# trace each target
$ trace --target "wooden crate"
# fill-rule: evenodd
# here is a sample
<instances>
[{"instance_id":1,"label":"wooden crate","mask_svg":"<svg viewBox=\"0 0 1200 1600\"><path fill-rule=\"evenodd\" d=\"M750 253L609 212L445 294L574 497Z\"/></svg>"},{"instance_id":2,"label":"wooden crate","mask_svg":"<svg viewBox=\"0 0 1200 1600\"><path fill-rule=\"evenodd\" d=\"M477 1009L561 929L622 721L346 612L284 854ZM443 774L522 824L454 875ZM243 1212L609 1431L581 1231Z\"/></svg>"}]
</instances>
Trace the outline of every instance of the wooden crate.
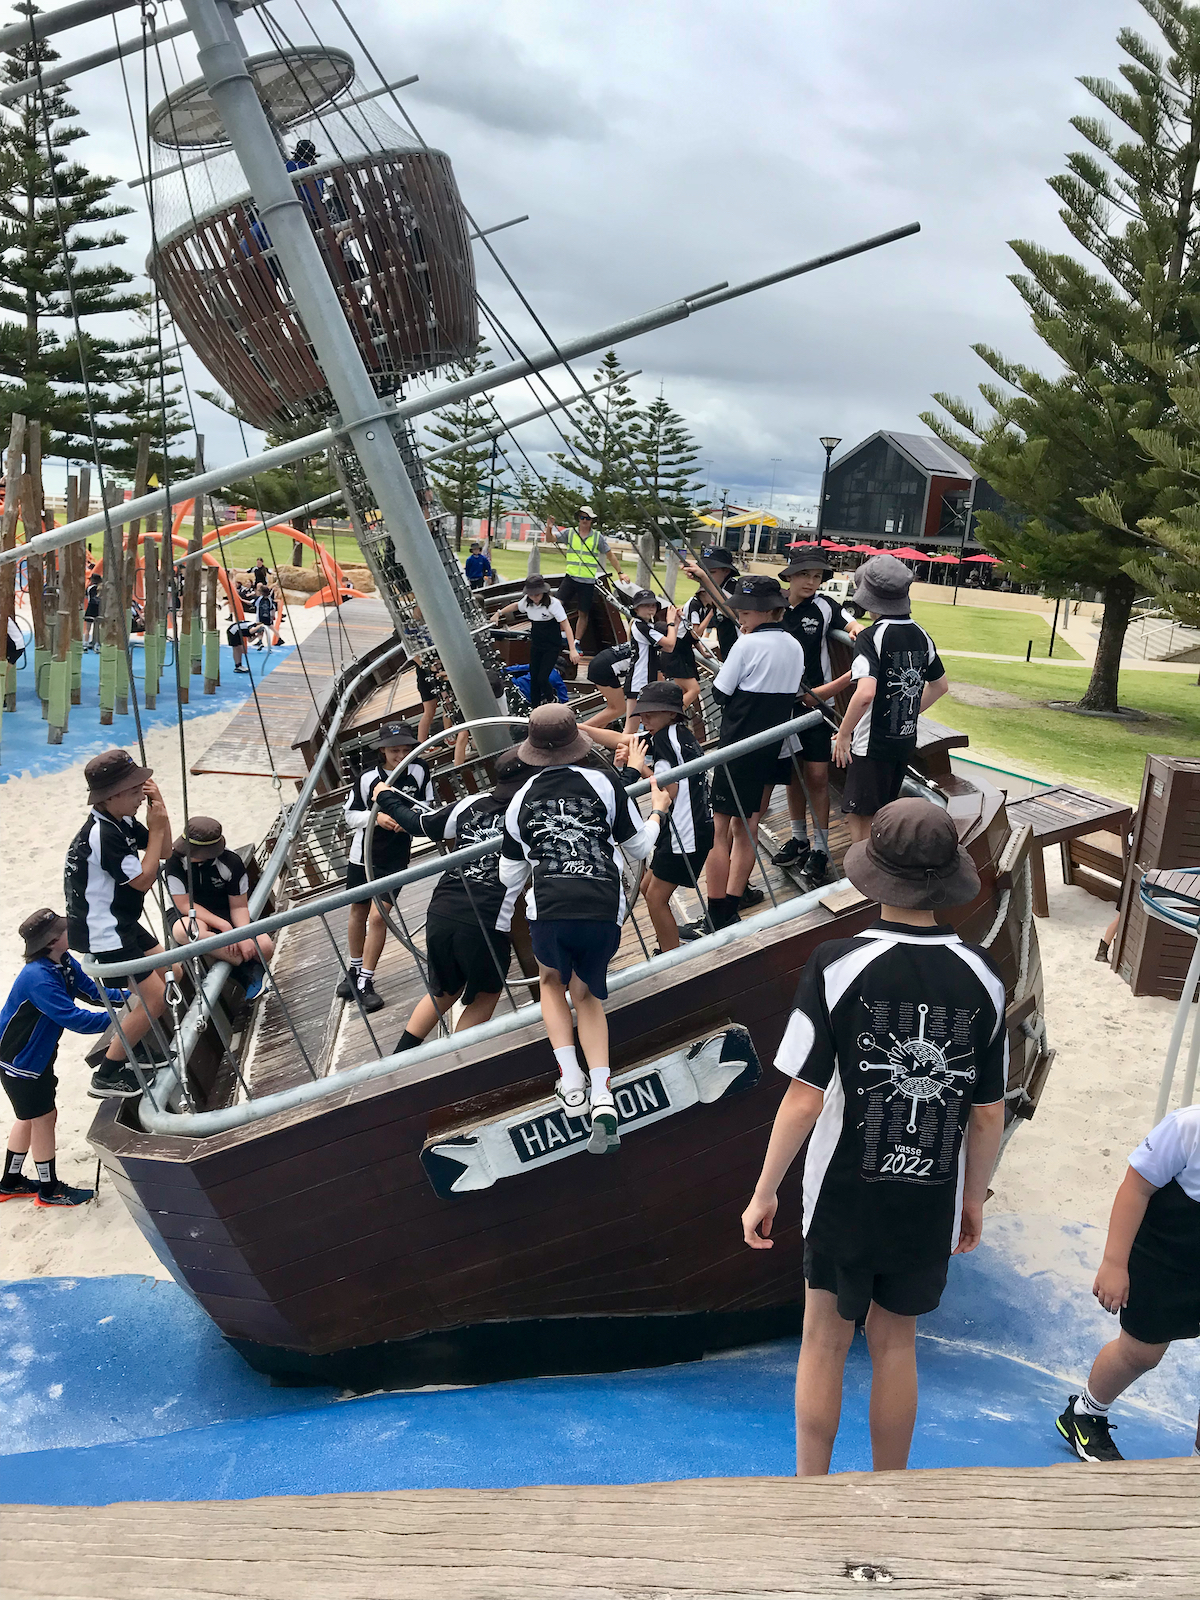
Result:
<instances>
[{"instance_id":1,"label":"wooden crate","mask_svg":"<svg viewBox=\"0 0 1200 1600\"><path fill-rule=\"evenodd\" d=\"M1147 871L1200 866L1200 759L1148 755L1135 822L1129 869L1124 881L1113 966L1135 995L1158 995L1178 1001L1194 947L1193 939L1145 915L1139 896L1140 877Z\"/></svg>"},{"instance_id":2,"label":"wooden crate","mask_svg":"<svg viewBox=\"0 0 1200 1600\"><path fill-rule=\"evenodd\" d=\"M1083 887L1087 893L1115 904L1120 902L1126 867L1126 841L1118 834L1106 831L1098 831L1063 842L1060 846L1064 884Z\"/></svg>"}]
</instances>

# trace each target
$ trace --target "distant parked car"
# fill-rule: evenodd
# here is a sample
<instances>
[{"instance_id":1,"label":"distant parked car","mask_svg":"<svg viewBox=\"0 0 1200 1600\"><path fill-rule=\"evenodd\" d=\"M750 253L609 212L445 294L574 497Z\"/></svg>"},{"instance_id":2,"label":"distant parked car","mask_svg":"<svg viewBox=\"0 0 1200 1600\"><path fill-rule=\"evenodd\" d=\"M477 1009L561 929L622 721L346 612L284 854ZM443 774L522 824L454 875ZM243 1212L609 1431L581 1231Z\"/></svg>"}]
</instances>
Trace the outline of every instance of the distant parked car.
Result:
<instances>
[{"instance_id":1,"label":"distant parked car","mask_svg":"<svg viewBox=\"0 0 1200 1600\"><path fill-rule=\"evenodd\" d=\"M845 604L852 596L855 586L855 579L847 577L834 577L822 584L819 592L829 595L840 605Z\"/></svg>"}]
</instances>

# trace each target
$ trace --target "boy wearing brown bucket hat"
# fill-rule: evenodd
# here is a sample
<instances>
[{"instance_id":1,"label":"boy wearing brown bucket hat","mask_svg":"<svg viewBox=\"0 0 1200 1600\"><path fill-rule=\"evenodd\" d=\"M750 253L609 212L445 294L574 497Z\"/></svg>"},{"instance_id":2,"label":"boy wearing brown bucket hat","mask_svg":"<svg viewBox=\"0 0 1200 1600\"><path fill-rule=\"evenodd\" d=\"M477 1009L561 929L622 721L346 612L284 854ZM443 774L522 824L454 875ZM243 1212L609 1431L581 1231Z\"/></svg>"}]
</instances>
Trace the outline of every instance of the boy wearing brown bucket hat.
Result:
<instances>
[{"instance_id":1,"label":"boy wearing brown bucket hat","mask_svg":"<svg viewBox=\"0 0 1200 1600\"><path fill-rule=\"evenodd\" d=\"M981 890L978 876L948 814L931 801L905 798L879 810L867 839L851 846L844 860L846 875L863 893L880 902L881 919L864 934L820 945L804 969L775 1065L792 1080L779 1107L759 1181L742 1219L746 1244L769 1250L779 1185L810 1134L803 1181L804 1267L807 1290L796 1390L798 1475L827 1473L840 1413L843 1366L858 1321L864 1319L873 1372L870 1414L874 1469L906 1467L917 1408L916 1318L939 1305L950 1255L974 1250L981 1235L983 1202L1002 1136L1007 1065L1004 982L987 954L936 921L939 911L973 901Z\"/></svg>"},{"instance_id":2,"label":"boy wearing brown bucket hat","mask_svg":"<svg viewBox=\"0 0 1200 1600\"><path fill-rule=\"evenodd\" d=\"M872 615L873 623L856 634L851 673L856 688L841 723L834 747L834 761L846 771L841 805L853 840L867 839L875 812L899 796L908 764L917 745L918 716L947 692L946 674L932 637L911 618L909 596L913 572L898 558L885 554L870 558L857 572L854 602Z\"/></svg>"},{"instance_id":3,"label":"boy wearing brown bucket hat","mask_svg":"<svg viewBox=\"0 0 1200 1600\"><path fill-rule=\"evenodd\" d=\"M627 906L621 870L622 854L641 861L651 855L670 804L651 779L651 817L645 821L611 770L589 762L594 743L566 705L538 707L531 715L527 737L516 753L535 772L517 791L506 809L499 871L507 893L496 926L507 934L519 892L531 878L525 905L539 971L542 1012L561 1075L556 1091L570 1115L586 1115L590 1084L592 1153L606 1154L619 1146L618 1117L609 1082L608 1028L602 1001L607 998L607 967L619 944ZM572 1004L588 1069L587 1076L577 1060Z\"/></svg>"},{"instance_id":4,"label":"boy wearing brown bucket hat","mask_svg":"<svg viewBox=\"0 0 1200 1600\"><path fill-rule=\"evenodd\" d=\"M169 854L170 820L150 768L139 766L125 749L112 749L88 762L84 770L91 812L68 849L63 875L70 947L116 969L109 976L124 981L121 963L161 953L164 947L140 923L145 896L155 883L161 862ZM138 998L120 1025L124 1038L137 1052L146 1073L162 1064L144 1038L165 1009L165 980L160 968L129 978ZM116 1031L92 1079L88 1093L94 1098L124 1098L141 1094L141 1082L128 1064L121 1036ZM147 805L146 826L136 819L143 802Z\"/></svg>"},{"instance_id":5,"label":"boy wearing brown bucket hat","mask_svg":"<svg viewBox=\"0 0 1200 1600\"><path fill-rule=\"evenodd\" d=\"M176 838L163 871L172 905L168 918L173 938L180 944L249 924L249 876L241 856L228 849L220 821L210 817L196 816L188 818L183 834ZM273 954L273 941L265 934L225 948L223 954L245 986L246 1000L253 1000L262 990L265 966Z\"/></svg>"},{"instance_id":6,"label":"boy wearing brown bucket hat","mask_svg":"<svg viewBox=\"0 0 1200 1600\"><path fill-rule=\"evenodd\" d=\"M55 1160L56 1078L54 1067L63 1029L87 1035L103 1033L109 1021L107 1010L89 1010L77 1002L103 1007L105 997L67 951L68 919L45 907L23 920L18 931L24 942L24 965L0 1011L0 1082L10 1102L16 1119L10 1133L0 1185L0 1202L31 1197L38 1206L71 1208L90 1201L94 1191L70 1187L58 1179ZM110 987L104 992L111 1004L120 1006L126 998L122 990ZM23 1175L25 1156L32 1155L36 1170L36 1180Z\"/></svg>"}]
</instances>

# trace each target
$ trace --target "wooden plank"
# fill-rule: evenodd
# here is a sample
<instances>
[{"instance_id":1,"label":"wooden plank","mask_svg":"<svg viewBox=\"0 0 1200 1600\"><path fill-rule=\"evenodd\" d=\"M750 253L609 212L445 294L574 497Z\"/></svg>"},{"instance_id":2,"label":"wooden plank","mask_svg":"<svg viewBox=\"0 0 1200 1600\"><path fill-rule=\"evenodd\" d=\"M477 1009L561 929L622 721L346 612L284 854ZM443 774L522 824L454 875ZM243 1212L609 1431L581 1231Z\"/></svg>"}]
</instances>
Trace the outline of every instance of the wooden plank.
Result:
<instances>
[{"instance_id":1,"label":"wooden plank","mask_svg":"<svg viewBox=\"0 0 1200 1600\"><path fill-rule=\"evenodd\" d=\"M559 1600L586 1594L594 1600L653 1595L682 1600L770 1596L824 1600L875 1581L920 1600L1087 1600L1110 1590L1133 1600L1193 1600L1200 1563L1200 1530L1194 1516L1197 1470L1187 1459L1081 1467L945 1469L882 1474L847 1473L824 1479L719 1479L658 1484L548 1486L476 1491L459 1489L90 1507L10 1506L0 1514L0 1600L156 1600L167 1593L175 1600L427 1600Z\"/></svg>"}]
</instances>

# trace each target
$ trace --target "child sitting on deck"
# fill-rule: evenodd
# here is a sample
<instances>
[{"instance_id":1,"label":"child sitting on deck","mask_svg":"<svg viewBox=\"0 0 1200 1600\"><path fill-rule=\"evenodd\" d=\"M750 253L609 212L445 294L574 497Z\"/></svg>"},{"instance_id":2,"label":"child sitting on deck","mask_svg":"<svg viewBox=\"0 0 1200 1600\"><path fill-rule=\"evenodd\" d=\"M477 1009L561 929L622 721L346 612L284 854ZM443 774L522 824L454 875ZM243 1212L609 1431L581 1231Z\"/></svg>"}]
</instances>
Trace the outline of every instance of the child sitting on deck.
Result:
<instances>
[{"instance_id":1,"label":"child sitting on deck","mask_svg":"<svg viewBox=\"0 0 1200 1600\"><path fill-rule=\"evenodd\" d=\"M844 1364L858 1321L864 1318L872 1368L870 1424L874 1470L906 1468L917 1409L916 1317L936 1309L945 1288L949 1256L974 1250L982 1232L982 1207L1002 1136L1007 1062L1004 982L987 954L936 922L935 911L972 901L980 890L979 876L947 813L929 801L908 798L885 807L874 820L869 840L851 845L843 865L853 886L880 904L881 920L856 937L823 942L805 966L775 1065L793 1080L779 1105L758 1185L742 1217L745 1242L753 1249L769 1249L780 1184L811 1133L803 1179L805 1310L796 1385L797 1475L827 1474L840 1416Z\"/></svg>"},{"instance_id":2,"label":"child sitting on deck","mask_svg":"<svg viewBox=\"0 0 1200 1600\"><path fill-rule=\"evenodd\" d=\"M172 905L167 915L173 939L179 944L248 925L251 920L248 907L249 877L241 856L228 849L220 822L212 818L199 816L188 818L183 834L175 839L163 872ZM265 965L273 954L273 942L266 934L226 947L221 956L230 963L245 988L245 998L252 1001L262 991Z\"/></svg>"},{"instance_id":3,"label":"child sitting on deck","mask_svg":"<svg viewBox=\"0 0 1200 1600\"><path fill-rule=\"evenodd\" d=\"M506 810L499 874L507 892L497 926L507 932L520 889L532 877L525 901L534 954L538 962L542 1011L561 1076L556 1091L569 1113L581 1116L590 1098L592 1117L589 1151L602 1155L618 1148L617 1113L609 1081L608 1029L602 1001L607 998L607 967L618 949L627 906L621 870L621 854L643 861L651 854L670 805L652 780L650 819L645 821L613 773L589 763L593 743L566 706L539 707L531 714L527 737L516 753L535 773L518 790ZM576 1056L573 1004L588 1071L586 1076Z\"/></svg>"},{"instance_id":4,"label":"child sitting on deck","mask_svg":"<svg viewBox=\"0 0 1200 1600\"><path fill-rule=\"evenodd\" d=\"M1200 1106L1192 1105L1168 1114L1130 1155L1128 1169L1113 1204L1103 1258L1092 1292L1107 1312L1120 1315L1121 1333L1098 1353L1081 1395L1072 1395L1055 1425L1081 1460L1092 1462L1123 1460L1111 1437L1108 1409L1133 1383L1158 1366L1173 1341L1200 1337ZM1200 1455L1200 1418L1193 1454Z\"/></svg>"},{"instance_id":5,"label":"child sitting on deck","mask_svg":"<svg viewBox=\"0 0 1200 1600\"><path fill-rule=\"evenodd\" d=\"M913 572L894 556L885 554L870 558L857 572L854 602L872 615L872 625L856 633L851 675L856 688L840 725L834 747L834 761L846 771L842 801L852 839L858 842L869 837L874 814L900 795L908 764L917 746L918 716L948 691L945 672L932 637L911 618L909 596Z\"/></svg>"}]
</instances>

